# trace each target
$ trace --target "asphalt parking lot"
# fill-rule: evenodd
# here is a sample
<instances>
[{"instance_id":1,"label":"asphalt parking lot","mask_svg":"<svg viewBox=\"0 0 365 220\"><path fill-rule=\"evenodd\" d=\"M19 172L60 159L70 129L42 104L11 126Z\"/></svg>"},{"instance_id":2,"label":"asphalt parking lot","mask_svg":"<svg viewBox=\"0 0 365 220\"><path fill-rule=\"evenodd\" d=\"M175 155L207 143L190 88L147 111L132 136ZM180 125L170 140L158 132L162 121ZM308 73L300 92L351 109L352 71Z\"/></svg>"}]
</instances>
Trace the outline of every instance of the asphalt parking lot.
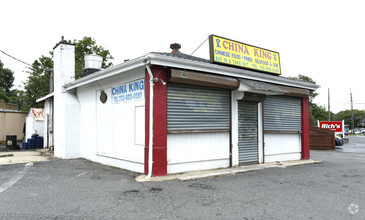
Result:
<instances>
[{"instance_id":1,"label":"asphalt parking lot","mask_svg":"<svg viewBox=\"0 0 365 220\"><path fill-rule=\"evenodd\" d=\"M342 146L336 146L336 150L337 152L356 153L365 153L365 135L360 135L358 136L350 136L349 139L349 143Z\"/></svg>"},{"instance_id":2,"label":"asphalt parking lot","mask_svg":"<svg viewBox=\"0 0 365 220\"><path fill-rule=\"evenodd\" d=\"M364 219L365 213L365 194L364 190L365 176L365 154L328 151L311 151L311 157L316 160L321 160L322 164L316 164L282 168L271 168L232 175L189 181L139 182L134 180L139 174L111 167L105 166L82 159L66 160L53 160L45 162L5 165L0 166L0 219L149 219L282 219Z\"/></svg>"}]
</instances>

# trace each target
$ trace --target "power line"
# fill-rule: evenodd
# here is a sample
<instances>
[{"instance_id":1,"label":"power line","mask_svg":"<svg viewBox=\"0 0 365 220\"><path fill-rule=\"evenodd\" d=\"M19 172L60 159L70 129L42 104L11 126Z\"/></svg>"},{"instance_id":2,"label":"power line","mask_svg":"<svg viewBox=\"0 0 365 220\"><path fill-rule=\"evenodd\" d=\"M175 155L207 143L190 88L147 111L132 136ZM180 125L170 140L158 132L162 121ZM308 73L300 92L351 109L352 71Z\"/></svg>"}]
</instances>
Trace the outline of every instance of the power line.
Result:
<instances>
[{"instance_id":1,"label":"power line","mask_svg":"<svg viewBox=\"0 0 365 220\"><path fill-rule=\"evenodd\" d=\"M349 102L335 101L331 100L331 103L335 102L333 103L346 104L351 104L350 100ZM365 103L361 103L353 102L353 104L365 104Z\"/></svg>"},{"instance_id":2,"label":"power line","mask_svg":"<svg viewBox=\"0 0 365 220\"><path fill-rule=\"evenodd\" d=\"M207 38L202 42L204 43L202 43L198 46L199 47L195 49L190 55L190 56L194 54L203 44L207 41L209 37Z\"/></svg>"},{"instance_id":3,"label":"power line","mask_svg":"<svg viewBox=\"0 0 365 220\"><path fill-rule=\"evenodd\" d=\"M33 67L33 66L25 62L10 55L1 50L0 51L1 52L7 56L11 57L11 58L16 60L20 62L29 66Z\"/></svg>"},{"instance_id":4,"label":"power line","mask_svg":"<svg viewBox=\"0 0 365 220\"><path fill-rule=\"evenodd\" d=\"M352 134L354 131L354 117L353 104L352 95L352 91L350 87L350 93L351 107L351 122Z\"/></svg>"}]
</instances>

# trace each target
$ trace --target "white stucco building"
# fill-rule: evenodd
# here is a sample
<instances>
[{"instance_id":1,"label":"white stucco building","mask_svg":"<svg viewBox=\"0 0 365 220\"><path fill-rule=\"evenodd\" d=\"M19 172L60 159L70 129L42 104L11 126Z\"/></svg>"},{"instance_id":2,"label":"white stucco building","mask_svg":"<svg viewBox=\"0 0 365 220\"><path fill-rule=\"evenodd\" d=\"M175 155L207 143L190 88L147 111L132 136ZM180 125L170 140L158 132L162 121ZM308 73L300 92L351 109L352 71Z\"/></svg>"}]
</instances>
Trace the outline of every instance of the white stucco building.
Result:
<instances>
[{"instance_id":1,"label":"white stucco building","mask_svg":"<svg viewBox=\"0 0 365 220\"><path fill-rule=\"evenodd\" d=\"M231 166L275 161L309 159L309 138L308 99L309 91L315 90L318 86L314 84L256 71L217 64L207 60L180 53L178 44L172 45L173 53L151 53L75 80L74 46L62 41L54 49L54 92L38 101L46 101L45 114L50 118L45 128L45 145L54 146L54 156L62 158L84 158L97 162L155 176L189 171L227 167Z\"/></svg>"}]
</instances>

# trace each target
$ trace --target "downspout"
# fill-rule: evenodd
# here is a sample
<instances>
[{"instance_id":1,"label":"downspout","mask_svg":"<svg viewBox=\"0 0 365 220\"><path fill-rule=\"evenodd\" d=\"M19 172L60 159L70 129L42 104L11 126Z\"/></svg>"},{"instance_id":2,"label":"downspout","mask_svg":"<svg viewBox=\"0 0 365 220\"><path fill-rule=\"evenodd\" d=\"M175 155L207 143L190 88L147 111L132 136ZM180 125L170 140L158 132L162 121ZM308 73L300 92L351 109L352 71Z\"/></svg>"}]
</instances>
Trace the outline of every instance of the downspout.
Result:
<instances>
[{"instance_id":1,"label":"downspout","mask_svg":"<svg viewBox=\"0 0 365 220\"><path fill-rule=\"evenodd\" d=\"M152 150L153 144L153 96L153 91L154 81L153 83L154 78L152 72L150 68L150 60L145 60L146 66L147 71L149 75L149 84L150 82L149 93L149 144L148 163L148 174L146 178L151 178L152 176L153 156L153 148Z\"/></svg>"}]
</instances>

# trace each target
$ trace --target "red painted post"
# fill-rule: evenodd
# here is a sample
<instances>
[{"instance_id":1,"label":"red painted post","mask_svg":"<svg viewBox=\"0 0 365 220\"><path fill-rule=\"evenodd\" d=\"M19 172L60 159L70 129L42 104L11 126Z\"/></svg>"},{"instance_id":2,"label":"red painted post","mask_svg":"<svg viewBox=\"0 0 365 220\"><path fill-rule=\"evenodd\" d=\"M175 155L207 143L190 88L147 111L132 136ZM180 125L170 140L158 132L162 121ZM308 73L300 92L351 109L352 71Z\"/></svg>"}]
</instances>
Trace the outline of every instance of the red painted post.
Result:
<instances>
[{"instance_id":1,"label":"red painted post","mask_svg":"<svg viewBox=\"0 0 365 220\"><path fill-rule=\"evenodd\" d=\"M153 118L153 163L152 176L161 176L167 174L167 86L160 81L154 83ZM145 85L145 167L145 174L148 175L148 166L149 134L149 108L150 110L149 101L149 76L146 70ZM153 76L166 82L167 78L167 73L165 68L155 66L151 68Z\"/></svg>"},{"instance_id":2,"label":"red painted post","mask_svg":"<svg viewBox=\"0 0 365 220\"><path fill-rule=\"evenodd\" d=\"M310 159L310 144L309 117L309 108L308 97L304 97L303 99L302 97L302 159Z\"/></svg>"},{"instance_id":3,"label":"red painted post","mask_svg":"<svg viewBox=\"0 0 365 220\"><path fill-rule=\"evenodd\" d=\"M144 170L144 174L147 175L148 175L148 165L149 143L149 106L150 84L149 82L150 78L148 73L146 69L145 71L145 145Z\"/></svg>"}]
</instances>

